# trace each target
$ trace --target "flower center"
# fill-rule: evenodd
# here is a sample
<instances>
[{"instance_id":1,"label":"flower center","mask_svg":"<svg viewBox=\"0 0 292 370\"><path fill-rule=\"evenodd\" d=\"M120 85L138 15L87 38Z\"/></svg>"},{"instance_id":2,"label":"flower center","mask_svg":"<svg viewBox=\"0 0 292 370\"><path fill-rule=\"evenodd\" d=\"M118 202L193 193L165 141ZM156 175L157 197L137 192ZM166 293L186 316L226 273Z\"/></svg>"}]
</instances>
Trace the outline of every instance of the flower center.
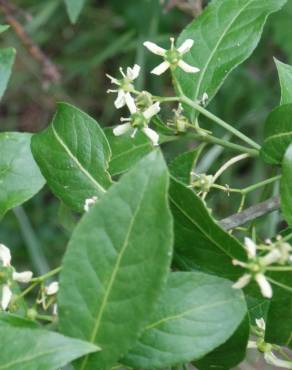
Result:
<instances>
[{"instance_id":1,"label":"flower center","mask_svg":"<svg viewBox=\"0 0 292 370\"><path fill-rule=\"evenodd\" d=\"M132 127L141 129L147 126L147 121L143 114L141 112L137 112L133 114L132 113L131 119L131 123Z\"/></svg>"},{"instance_id":2,"label":"flower center","mask_svg":"<svg viewBox=\"0 0 292 370\"><path fill-rule=\"evenodd\" d=\"M171 49L167 51L165 55L165 59L173 66L176 67L178 63L181 59L181 54L175 49Z\"/></svg>"},{"instance_id":3,"label":"flower center","mask_svg":"<svg viewBox=\"0 0 292 370\"><path fill-rule=\"evenodd\" d=\"M12 267L8 267L0 266L0 284L4 284L8 282L6 281L12 280L13 269Z\"/></svg>"}]
</instances>

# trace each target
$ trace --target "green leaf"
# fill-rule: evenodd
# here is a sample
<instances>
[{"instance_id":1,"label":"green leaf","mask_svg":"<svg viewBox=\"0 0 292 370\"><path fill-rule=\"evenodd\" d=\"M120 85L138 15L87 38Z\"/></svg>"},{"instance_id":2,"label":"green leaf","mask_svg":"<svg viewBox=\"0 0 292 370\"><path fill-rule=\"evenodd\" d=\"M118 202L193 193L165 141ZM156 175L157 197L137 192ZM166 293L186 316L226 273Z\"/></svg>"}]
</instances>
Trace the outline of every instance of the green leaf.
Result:
<instances>
[{"instance_id":1,"label":"green leaf","mask_svg":"<svg viewBox=\"0 0 292 370\"><path fill-rule=\"evenodd\" d=\"M2 33L9 29L11 27L8 25L0 25L0 33Z\"/></svg>"},{"instance_id":2,"label":"green leaf","mask_svg":"<svg viewBox=\"0 0 292 370\"><path fill-rule=\"evenodd\" d=\"M200 370L228 370L233 368L245 359L246 351L249 335L249 320L247 315L240 325L232 336L223 344L210 353L200 360L197 361L193 364Z\"/></svg>"},{"instance_id":3,"label":"green leaf","mask_svg":"<svg viewBox=\"0 0 292 370\"><path fill-rule=\"evenodd\" d=\"M186 152L178 156L170 163L169 168L170 174L178 180L186 185L190 185L191 179L191 171L193 170L205 144L202 144L198 146L198 147L191 151Z\"/></svg>"},{"instance_id":4,"label":"green leaf","mask_svg":"<svg viewBox=\"0 0 292 370\"><path fill-rule=\"evenodd\" d=\"M108 162L111 154L109 145L103 132L95 120L75 107L65 103L59 103L58 109L50 126L44 131L33 136L32 141L32 152L42 172L54 194L58 197L66 204L77 211L83 211L85 200L94 196L100 197L105 193L107 188L111 185L110 177L108 171Z\"/></svg>"},{"instance_id":5,"label":"green leaf","mask_svg":"<svg viewBox=\"0 0 292 370\"><path fill-rule=\"evenodd\" d=\"M292 66L285 64L274 58L277 67L281 88L281 98L280 105L292 103Z\"/></svg>"},{"instance_id":6,"label":"green leaf","mask_svg":"<svg viewBox=\"0 0 292 370\"><path fill-rule=\"evenodd\" d=\"M0 320L0 333L1 331L0 342L1 353L0 360L0 370L33 370L37 369L48 370L56 370L75 359L96 351L100 349L92 344L79 340L66 337L57 333L35 328L25 327L25 321L21 327L19 319L18 325L12 325L5 321Z\"/></svg>"},{"instance_id":7,"label":"green leaf","mask_svg":"<svg viewBox=\"0 0 292 370\"><path fill-rule=\"evenodd\" d=\"M292 348L292 294L291 296L292 288L292 271L288 272L278 272L273 274L272 278L277 281L277 285L273 283L273 297L270 303L266 324L265 340L270 343L272 343ZM283 285L287 286L289 290L284 289L280 286Z\"/></svg>"},{"instance_id":8,"label":"green leaf","mask_svg":"<svg viewBox=\"0 0 292 370\"><path fill-rule=\"evenodd\" d=\"M100 353L87 357L76 367L81 370L102 369L110 369L120 357L125 354L134 343L149 317L151 310L166 279L171 259L172 245L172 224L171 215L167 202L168 175L166 165L160 152L155 150L142 160L103 196L82 219L74 232L66 253L60 281L60 290L58 300L61 331L65 334L99 344L104 349Z\"/></svg>"},{"instance_id":9,"label":"green leaf","mask_svg":"<svg viewBox=\"0 0 292 370\"><path fill-rule=\"evenodd\" d=\"M109 165L109 171L112 176L117 175L123 173L127 171L132 167L144 156L149 153L153 150L153 146L147 137L141 132L137 132L134 138L131 138L130 134L126 134L118 137L113 134L112 128L108 128L104 130L111 149L112 154Z\"/></svg>"},{"instance_id":10,"label":"green leaf","mask_svg":"<svg viewBox=\"0 0 292 370\"><path fill-rule=\"evenodd\" d=\"M6 89L11 73L12 68L15 58L16 51L12 48L7 48L3 49L0 49L0 99L1 99ZM5 26L1 26L5 29L1 29L0 32L4 32L3 31L8 28Z\"/></svg>"},{"instance_id":11,"label":"green leaf","mask_svg":"<svg viewBox=\"0 0 292 370\"><path fill-rule=\"evenodd\" d=\"M69 18L72 24L76 23L77 20L85 4L85 0L64 0Z\"/></svg>"},{"instance_id":12,"label":"green leaf","mask_svg":"<svg viewBox=\"0 0 292 370\"><path fill-rule=\"evenodd\" d=\"M173 366L200 358L205 355L224 342L232 335L243 319L246 313L246 306L243 293L232 288L232 283L224 279L198 272L176 272L169 275L167 287L159 299L149 322L134 348L130 351L122 362L131 367L149 369Z\"/></svg>"},{"instance_id":13,"label":"green leaf","mask_svg":"<svg viewBox=\"0 0 292 370\"><path fill-rule=\"evenodd\" d=\"M281 209L285 219L290 227L292 227L292 193L291 189L292 177L292 144L290 144L284 156L282 164L282 174L280 187Z\"/></svg>"},{"instance_id":14,"label":"green leaf","mask_svg":"<svg viewBox=\"0 0 292 370\"><path fill-rule=\"evenodd\" d=\"M269 115L265 123L264 134L264 141L263 145L261 149L261 156L267 163L272 164L280 164L282 161L285 152L292 140L292 104L285 104L274 109Z\"/></svg>"},{"instance_id":15,"label":"green leaf","mask_svg":"<svg viewBox=\"0 0 292 370\"><path fill-rule=\"evenodd\" d=\"M286 0L213 0L200 16L195 20L183 31L178 40L178 46L187 39L193 39L195 43L191 51L185 55L185 61L194 66L198 67L201 71L196 74L189 74L177 69L177 77L186 96L195 101L201 98L205 92L209 95L209 102L214 96L229 73L237 66L249 57L257 45L260 39L264 25L269 14L279 10L286 2Z\"/></svg>"},{"instance_id":16,"label":"green leaf","mask_svg":"<svg viewBox=\"0 0 292 370\"><path fill-rule=\"evenodd\" d=\"M31 134L25 133L8 132L6 133L0 133L0 220L7 211L25 202L33 196L43 187L45 182L34 160L30 150Z\"/></svg>"},{"instance_id":17,"label":"green leaf","mask_svg":"<svg viewBox=\"0 0 292 370\"><path fill-rule=\"evenodd\" d=\"M244 249L237 240L222 229L212 217L202 201L193 191L174 179L172 179L170 189L169 196L171 208L174 220L175 244L174 263L182 269L192 270L193 269L200 270L218 275L226 278L235 279L239 277L242 273L241 269L232 265L232 259L245 260L246 256Z\"/></svg>"}]
</instances>

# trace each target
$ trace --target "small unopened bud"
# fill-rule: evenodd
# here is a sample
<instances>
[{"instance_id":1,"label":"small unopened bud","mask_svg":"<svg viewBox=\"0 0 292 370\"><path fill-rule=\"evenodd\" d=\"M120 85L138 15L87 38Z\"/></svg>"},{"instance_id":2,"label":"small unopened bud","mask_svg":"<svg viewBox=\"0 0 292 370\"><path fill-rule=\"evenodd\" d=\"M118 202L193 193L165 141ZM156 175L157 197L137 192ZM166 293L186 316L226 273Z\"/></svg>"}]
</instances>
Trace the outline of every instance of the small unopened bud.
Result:
<instances>
[{"instance_id":1,"label":"small unopened bud","mask_svg":"<svg viewBox=\"0 0 292 370\"><path fill-rule=\"evenodd\" d=\"M136 101L136 105L140 110L144 110L148 108L152 105L153 105L153 101L152 96L149 92L145 91L143 91L137 96Z\"/></svg>"},{"instance_id":2,"label":"small unopened bud","mask_svg":"<svg viewBox=\"0 0 292 370\"><path fill-rule=\"evenodd\" d=\"M28 308L26 315L28 319L34 320L36 319L38 314L36 310L32 308L30 308L29 310Z\"/></svg>"}]
</instances>

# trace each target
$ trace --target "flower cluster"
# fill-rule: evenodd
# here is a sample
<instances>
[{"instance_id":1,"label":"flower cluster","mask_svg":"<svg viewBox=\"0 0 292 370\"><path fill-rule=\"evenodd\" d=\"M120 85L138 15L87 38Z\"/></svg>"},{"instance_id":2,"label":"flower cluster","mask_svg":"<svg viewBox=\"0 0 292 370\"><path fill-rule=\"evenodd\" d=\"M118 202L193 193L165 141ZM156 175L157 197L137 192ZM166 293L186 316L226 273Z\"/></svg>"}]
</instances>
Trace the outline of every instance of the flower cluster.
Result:
<instances>
[{"instance_id":1,"label":"flower cluster","mask_svg":"<svg viewBox=\"0 0 292 370\"><path fill-rule=\"evenodd\" d=\"M194 173L196 172L191 172L191 176L193 177L189 186L191 188L195 188L199 190L198 196L199 195L203 193L208 193L214 182L214 178L213 175L200 174Z\"/></svg>"},{"instance_id":2,"label":"flower cluster","mask_svg":"<svg viewBox=\"0 0 292 370\"><path fill-rule=\"evenodd\" d=\"M264 355L264 358L267 364L281 368L285 368L290 369L292 368L292 361L283 360L277 357L273 352L273 350L277 350L281 347L267 343L264 341L266 326L264 319L260 318L255 320L257 326L254 331L257 337L258 337L257 341L248 341L248 349L256 349Z\"/></svg>"},{"instance_id":3,"label":"flower cluster","mask_svg":"<svg viewBox=\"0 0 292 370\"><path fill-rule=\"evenodd\" d=\"M122 79L118 79L108 75L107 76L117 88L108 90L109 93L117 93L117 97L114 103L117 109L127 106L130 112L130 117L126 118L121 118L122 123L113 129L113 135L118 136L130 132L133 139L138 131L138 130L144 133L151 141L154 146L159 145L159 136L154 130L149 127L152 118L160 112L160 105L159 101L154 102L151 94L146 91L139 92L135 90L133 83L139 76L140 70L140 66L135 64L132 68L128 67L126 73L120 68ZM152 42L148 41L143 44L146 48L155 54L163 57L164 61L158 66L152 70L152 74L160 75L170 68L172 72L178 67L188 73L198 73L199 69L188 64L183 59L184 54L190 51L195 41L189 39L185 40L181 46L176 49L174 45L174 38L171 38L171 46L169 50L164 49ZM184 123L180 116L176 121L178 132L185 131Z\"/></svg>"},{"instance_id":4,"label":"flower cluster","mask_svg":"<svg viewBox=\"0 0 292 370\"><path fill-rule=\"evenodd\" d=\"M280 237L274 244L269 242L265 247L269 251L263 256L258 256L257 251L260 247L257 246L254 241L246 237L244 241L244 246L247 253L248 261L244 262L236 260L233 260L233 264L244 268L249 271L243 275L232 287L239 289L243 288L249 284L253 280L255 280L259 286L260 289L263 296L267 298L271 298L273 294L271 285L268 280L265 274L269 267L271 265L275 263L281 264L291 261L291 246L287 243L283 242Z\"/></svg>"},{"instance_id":5,"label":"flower cluster","mask_svg":"<svg viewBox=\"0 0 292 370\"><path fill-rule=\"evenodd\" d=\"M14 268L11 265L11 254L9 248L2 244L0 244L0 286L2 286L1 303L1 310L7 310L11 301L13 295L11 287L14 281L22 283L28 283L31 281L33 274L31 271L25 271L20 273L16 272Z\"/></svg>"}]
</instances>

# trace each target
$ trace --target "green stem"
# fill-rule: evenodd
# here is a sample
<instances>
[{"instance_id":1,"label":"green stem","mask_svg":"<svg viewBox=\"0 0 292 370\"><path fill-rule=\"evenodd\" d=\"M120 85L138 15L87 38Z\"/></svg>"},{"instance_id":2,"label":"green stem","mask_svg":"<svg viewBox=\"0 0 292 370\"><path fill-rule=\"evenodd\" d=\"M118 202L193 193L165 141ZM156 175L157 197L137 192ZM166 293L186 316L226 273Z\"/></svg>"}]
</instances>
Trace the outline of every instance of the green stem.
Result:
<instances>
[{"instance_id":1,"label":"green stem","mask_svg":"<svg viewBox=\"0 0 292 370\"><path fill-rule=\"evenodd\" d=\"M266 270L269 271L279 272L286 271L292 271L292 266L270 266L272 267L267 267Z\"/></svg>"},{"instance_id":2,"label":"green stem","mask_svg":"<svg viewBox=\"0 0 292 370\"><path fill-rule=\"evenodd\" d=\"M35 278L31 280L31 282L36 283L40 283L57 274L61 271L62 267L61 266L57 268L53 270L52 270L45 274L41 276Z\"/></svg>"},{"instance_id":3,"label":"green stem","mask_svg":"<svg viewBox=\"0 0 292 370\"><path fill-rule=\"evenodd\" d=\"M239 189L231 188L225 187L227 186L222 186L217 184L213 184L212 187L212 188L216 188L217 189L222 190L228 193L228 192L232 193L231 192L237 193L241 193L243 192Z\"/></svg>"},{"instance_id":4,"label":"green stem","mask_svg":"<svg viewBox=\"0 0 292 370\"><path fill-rule=\"evenodd\" d=\"M260 147L260 145L259 145L251 139L236 129L221 119L204 108L199 104L193 101L187 97L183 95L180 99L181 102L186 104L195 109L208 118L236 136L245 142L258 151L259 151Z\"/></svg>"},{"instance_id":5,"label":"green stem","mask_svg":"<svg viewBox=\"0 0 292 370\"><path fill-rule=\"evenodd\" d=\"M245 153L246 153L253 157L256 157L260 154L257 150L249 148L236 144L233 143L223 139L218 138L214 136L206 134L206 135L193 134L189 134L185 136L187 136L195 139L199 141L218 145L225 147L238 152Z\"/></svg>"},{"instance_id":6,"label":"green stem","mask_svg":"<svg viewBox=\"0 0 292 370\"><path fill-rule=\"evenodd\" d=\"M280 283L277 281L269 277L266 278L272 283L282 288L283 289L288 290L286 291L292 292L292 288L288 286L285 284Z\"/></svg>"},{"instance_id":7,"label":"green stem","mask_svg":"<svg viewBox=\"0 0 292 370\"><path fill-rule=\"evenodd\" d=\"M50 270L48 263L44 254L41 246L34 231L28 218L22 206L20 206L13 209L13 211L17 219L22 234L32 263L35 271L38 274L43 274Z\"/></svg>"},{"instance_id":8,"label":"green stem","mask_svg":"<svg viewBox=\"0 0 292 370\"><path fill-rule=\"evenodd\" d=\"M49 315L41 315L37 314L36 317L36 319L46 321L52 322L54 321L54 317Z\"/></svg>"},{"instance_id":9,"label":"green stem","mask_svg":"<svg viewBox=\"0 0 292 370\"><path fill-rule=\"evenodd\" d=\"M281 177L281 175L278 175L273 177L255 184L245 188L241 190L242 194L246 194L259 188L266 185L274 182L280 179Z\"/></svg>"},{"instance_id":10,"label":"green stem","mask_svg":"<svg viewBox=\"0 0 292 370\"><path fill-rule=\"evenodd\" d=\"M36 282L35 282L26 289L23 291L22 292L22 293L18 295L13 299L13 303L17 301L25 296L39 284Z\"/></svg>"}]
</instances>

